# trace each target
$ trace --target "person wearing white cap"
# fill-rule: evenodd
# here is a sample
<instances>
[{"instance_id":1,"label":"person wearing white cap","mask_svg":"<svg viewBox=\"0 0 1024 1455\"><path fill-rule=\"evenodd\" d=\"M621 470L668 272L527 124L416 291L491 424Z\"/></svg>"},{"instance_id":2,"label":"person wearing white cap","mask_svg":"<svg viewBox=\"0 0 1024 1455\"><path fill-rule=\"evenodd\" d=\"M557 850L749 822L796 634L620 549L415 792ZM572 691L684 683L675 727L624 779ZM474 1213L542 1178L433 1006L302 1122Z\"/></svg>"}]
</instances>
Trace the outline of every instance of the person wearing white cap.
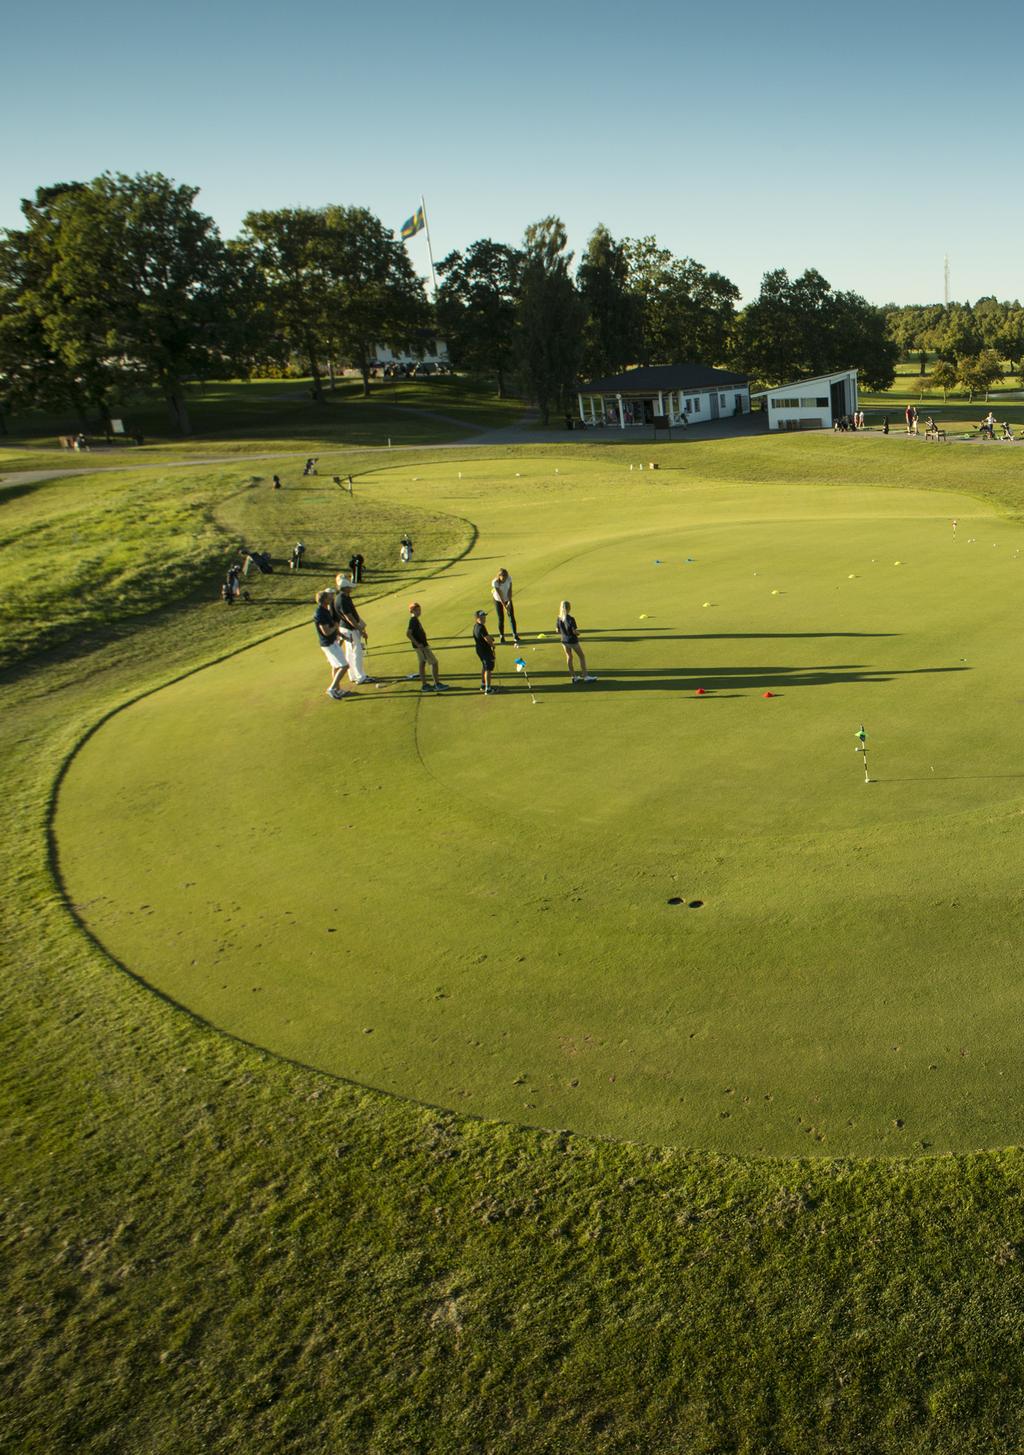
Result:
<instances>
[{"instance_id":1,"label":"person wearing white cap","mask_svg":"<svg viewBox=\"0 0 1024 1455\"><path fill-rule=\"evenodd\" d=\"M362 685L376 681L365 673L364 652L368 636L367 627L350 595L354 585L351 575L339 572L336 577L337 591L334 598L334 611L339 623L339 632L345 643L345 650L349 668L349 680L355 685Z\"/></svg>"}]
</instances>

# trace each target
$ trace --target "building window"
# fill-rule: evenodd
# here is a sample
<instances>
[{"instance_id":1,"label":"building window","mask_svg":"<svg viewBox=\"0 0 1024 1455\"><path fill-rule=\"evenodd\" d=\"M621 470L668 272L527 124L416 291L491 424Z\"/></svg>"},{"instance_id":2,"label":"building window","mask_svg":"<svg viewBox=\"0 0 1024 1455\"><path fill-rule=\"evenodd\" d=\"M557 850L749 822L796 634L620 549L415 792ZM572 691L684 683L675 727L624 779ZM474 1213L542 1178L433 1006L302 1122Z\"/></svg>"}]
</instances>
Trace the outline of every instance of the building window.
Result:
<instances>
[{"instance_id":1,"label":"building window","mask_svg":"<svg viewBox=\"0 0 1024 1455\"><path fill-rule=\"evenodd\" d=\"M801 408L801 400L798 398L772 398L770 402L772 409Z\"/></svg>"},{"instance_id":2,"label":"building window","mask_svg":"<svg viewBox=\"0 0 1024 1455\"><path fill-rule=\"evenodd\" d=\"M719 398L719 403L721 408L726 408L726 395L720 393Z\"/></svg>"}]
</instances>

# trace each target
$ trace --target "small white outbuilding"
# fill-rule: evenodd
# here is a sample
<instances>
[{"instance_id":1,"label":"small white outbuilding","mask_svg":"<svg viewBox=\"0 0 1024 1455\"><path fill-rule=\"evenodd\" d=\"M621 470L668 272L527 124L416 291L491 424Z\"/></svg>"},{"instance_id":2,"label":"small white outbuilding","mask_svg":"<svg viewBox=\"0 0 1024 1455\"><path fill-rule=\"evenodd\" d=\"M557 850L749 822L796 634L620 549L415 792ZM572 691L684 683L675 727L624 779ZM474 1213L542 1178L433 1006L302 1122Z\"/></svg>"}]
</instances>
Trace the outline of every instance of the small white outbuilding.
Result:
<instances>
[{"instance_id":1,"label":"small white outbuilding","mask_svg":"<svg viewBox=\"0 0 1024 1455\"><path fill-rule=\"evenodd\" d=\"M851 369L794 381L776 388L755 393L751 396L752 400L764 399L769 430L794 430L831 428L837 420L856 413L858 406L857 369Z\"/></svg>"}]
</instances>

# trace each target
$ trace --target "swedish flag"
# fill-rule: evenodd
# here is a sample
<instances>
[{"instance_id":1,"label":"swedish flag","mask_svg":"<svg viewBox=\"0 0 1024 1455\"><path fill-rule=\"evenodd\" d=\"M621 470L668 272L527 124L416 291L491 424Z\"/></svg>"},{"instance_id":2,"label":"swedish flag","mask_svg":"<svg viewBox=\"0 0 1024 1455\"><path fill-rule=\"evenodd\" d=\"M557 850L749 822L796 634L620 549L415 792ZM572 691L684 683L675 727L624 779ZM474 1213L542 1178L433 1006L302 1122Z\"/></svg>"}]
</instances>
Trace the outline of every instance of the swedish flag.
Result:
<instances>
[{"instance_id":1,"label":"swedish flag","mask_svg":"<svg viewBox=\"0 0 1024 1455\"><path fill-rule=\"evenodd\" d=\"M403 241L413 237L425 227L424 207L420 206L413 215L408 218L401 227L401 237Z\"/></svg>"}]
</instances>

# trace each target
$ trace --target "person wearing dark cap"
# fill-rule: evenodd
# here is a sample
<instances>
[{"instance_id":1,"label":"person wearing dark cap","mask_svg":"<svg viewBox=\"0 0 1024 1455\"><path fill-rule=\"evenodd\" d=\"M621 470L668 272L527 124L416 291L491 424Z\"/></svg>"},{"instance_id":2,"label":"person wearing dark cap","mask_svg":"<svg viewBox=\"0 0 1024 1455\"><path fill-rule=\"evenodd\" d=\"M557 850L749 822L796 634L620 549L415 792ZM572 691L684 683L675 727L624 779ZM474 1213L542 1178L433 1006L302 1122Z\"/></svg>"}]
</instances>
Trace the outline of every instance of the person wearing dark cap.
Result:
<instances>
[{"instance_id":1,"label":"person wearing dark cap","mask_svg":"<svg viewBox=\"0 0 1024 1455\"><path fill-rule=\"evenodd\" d=\"M476 612L473 630L474 646L481 663L481 692L489 695L498 692L497 688L491 685L491 678L495 665L495 643L486 626L486 611L481 609Z\"/></svg>"},{"instance_id":2,"label":"person wearing dark cap","mask_svg":"<svg viewBox=\"0 0 1024 1455\"><path fill-rule=\"evenodd\" d=\"M450 690L448 686L439 680L439 671L437 657L430 648L428 639L420 619L421 607L417 601L409 604L409 619L406 634L417 655L422 692L427 692L431 690L426 680L426 667L430 666L433 678L433 687L435 691L445 691Z\"/></svg>"}]
</instances>

